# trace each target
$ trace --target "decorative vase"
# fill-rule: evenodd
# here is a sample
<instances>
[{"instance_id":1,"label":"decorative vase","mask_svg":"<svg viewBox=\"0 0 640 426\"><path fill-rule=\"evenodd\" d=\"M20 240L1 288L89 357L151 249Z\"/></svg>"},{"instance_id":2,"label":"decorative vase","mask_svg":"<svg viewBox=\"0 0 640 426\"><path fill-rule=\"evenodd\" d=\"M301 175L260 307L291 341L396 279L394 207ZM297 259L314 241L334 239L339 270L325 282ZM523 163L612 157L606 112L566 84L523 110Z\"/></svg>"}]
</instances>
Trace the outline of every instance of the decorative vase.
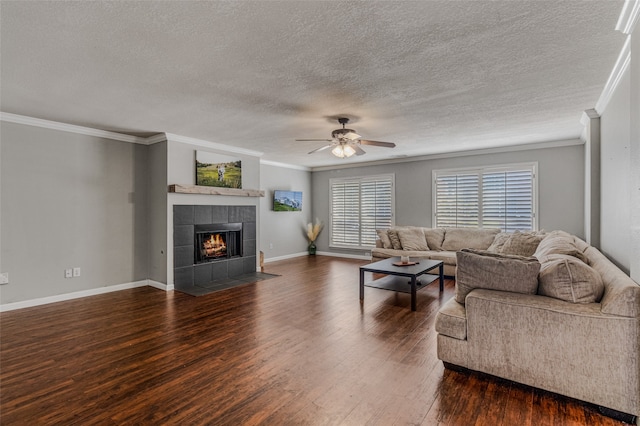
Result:
<instances>
[{"instance_id":1,"label":"decorative vase","mask_svg":"<svg viewBox=\"0 0 640 426\"><path fill-rule=\"evenodd\" d=\"M316 253L316 246L314 241L313 241L308 245L308 249L309 255L315 255Z\"/></svg>"}]
</instances>

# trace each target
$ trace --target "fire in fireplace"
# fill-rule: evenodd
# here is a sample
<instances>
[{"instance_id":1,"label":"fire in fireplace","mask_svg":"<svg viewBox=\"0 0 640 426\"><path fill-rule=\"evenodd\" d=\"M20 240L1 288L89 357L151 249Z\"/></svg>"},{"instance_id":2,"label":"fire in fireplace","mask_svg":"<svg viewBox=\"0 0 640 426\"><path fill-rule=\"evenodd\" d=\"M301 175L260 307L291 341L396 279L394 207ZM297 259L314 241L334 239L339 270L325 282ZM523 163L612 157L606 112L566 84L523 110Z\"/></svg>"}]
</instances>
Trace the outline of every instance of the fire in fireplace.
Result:
<instances>
[{"instance_id":1,"label":"fire in fireplace","mask_svg":"<svg viewBox=\"0 0 640 426\"><path fill-rule=\"evenodd\" d=\"M213 233L209 235L209 239L204 239L201 249L203 257L208 258L212 258L227 257L227 248L225 240L226 233Z\"/></svg>"},{"instance_id":2,"label":"fire in fireplace","mask_svg":"<svg viewBox=\"0 0 640 426\"><path fill-rule=\"evenodd\" d=\"M195 264L242 256L242 223L229 223L227 224L195 225Z\"/></svg>"}]
</instances>

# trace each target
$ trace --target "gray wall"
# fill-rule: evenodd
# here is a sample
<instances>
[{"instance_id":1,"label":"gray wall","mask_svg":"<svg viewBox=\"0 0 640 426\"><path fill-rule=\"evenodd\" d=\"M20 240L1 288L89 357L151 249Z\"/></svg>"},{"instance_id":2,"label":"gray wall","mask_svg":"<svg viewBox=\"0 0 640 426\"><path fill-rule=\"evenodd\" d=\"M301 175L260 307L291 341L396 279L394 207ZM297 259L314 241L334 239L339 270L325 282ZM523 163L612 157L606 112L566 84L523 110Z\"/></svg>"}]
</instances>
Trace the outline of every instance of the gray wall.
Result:
<instances>
[{"instance_id":1,"label":"gray wall","mask_svg":"<svg viewBox=\"0 0 640 426\"><path fill-rule=\"evenodd\" d=\"M0 300L2 304L74 292L142 280L148 277L146 232L147 204L147 147L139 145L72 133L6 122L2 122L0 127L1 147L1 227L2 243L0 255L2 271L10 273L10 284L0 287ZM81 277L64 279L64 269L81 267Z\"/></svg>"},{"instance_id":2,"label":"gray wall","mask_svg":"<svg viewBox=\"0 0 640 426\"><path fill-rule=\"evenodd\" d=\"M622 75L612 95L601 114L601 249L614 263L640 283L640 122L638 118L640 114L640 30L636 29L631 36L630 53L630 64Z\"/></svg>"},{"instance_id":3,"label":"gray wall","mask_svg":"<svg viewBox=\"0 0 640 426\"><path fill-rule=\"evenodd\" d=\"M628 70L622 78L607 107L601 117L601 176L600 247L601 251L616 263L620 268L629 273L630 261L629 257L631 240L630 227L631 213L630 202L630 114L630 78Z\"/></svg>"},{"instance_id":4,"label":"gray wall","mask_svg":"<svg viewBox=\"0 0 640 426\"><path fill-rule=\"evenodd\" d=\"M631 100L630 105L631 129L630 133L631 141L630 170L631 189L629 195L631 199L631 224L630 231L631 237L630 260L630 277L640 284L640 120L637 118L640 117L640 30L637 24L631 36L630 48L631 54L630 68L631 80Z\"/></svg>"},{"instance_id":5,"label":"gray wall","mask_svg":"<svg viewBox=\"0 0 640 426\"><path fill-rule=\"evenodd\" d=\"M312 214L313 210L313 199L311 193L311 173L307 171L262 164L260 168L261 172L261 189L265 191L266 197L260 200L260 214L261 222L260 239L261 243L260 250L264 252L265 260L284 257L307 251L308 242L306 238L305 225L315 219ZM303 191L303 208L301 212L273 212L273 192L277 189L282 190Z\"/></svg>"},{"instance_id":6,"label":"gray wall","mask_svg":"<svg viewBox=\"0 0 640 426\"><path fill-rule=\"evenodd\" d=\"M421 161L312 172L312 187L314 214L327 224L329 217L329 179L339 177L365 176L389 173L395 173L395 208L397 225L412 225L430 227L432 220L432 171L441 169L486 166L538 161L539 228L548 230L561 229L581 237L584 230L584 145L572 145L562 147L537 149L487 154L456 156ZM322 233L318 241L318 249L329 252L329 230ZM360 251L331 250L335 252L360 254Z\"/></svg>"},{"instance_id":7,"label":"gray wall","mask_svg":"<svg viewBox=\"0 0 640 426\"><path fill-rule=\"evenodd\" d=\"M149 215L147 226L149 249L148 253L149 279L166 284L167 280L167 255L168 251L167 246L167 202L168 194L167 171L167 142L165 141L148 146L149 163L148 186Z\"/></svg>"}]
</instances>

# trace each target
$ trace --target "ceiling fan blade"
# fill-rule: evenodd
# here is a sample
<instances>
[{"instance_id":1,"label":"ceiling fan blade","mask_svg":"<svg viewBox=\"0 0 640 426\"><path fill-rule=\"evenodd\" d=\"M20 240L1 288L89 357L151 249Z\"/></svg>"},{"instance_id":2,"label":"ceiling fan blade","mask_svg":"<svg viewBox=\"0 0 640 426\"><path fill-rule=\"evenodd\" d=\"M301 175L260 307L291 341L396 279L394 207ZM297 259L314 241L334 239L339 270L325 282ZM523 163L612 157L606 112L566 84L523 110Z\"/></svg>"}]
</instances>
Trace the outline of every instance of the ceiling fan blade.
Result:
<instances>
[{"instance_id":1,"label":"ceiling fan blade","mask_svg":"<svg viewBox=\"0 0 640 426\"><path fill-rule=\"evenodd\" d=\"M333 139L295 139L295 141L320 141L333 142Z\"/></svg>"},{"instance_id":2,"label":"ceiling fan blade","mask_svg":"<svg viewBox=\"0 0 640 426\"><path fill-rule=\"evenodd\" d=\"M357 144L350 144L350 145L355 151L355 155L363 155L367 153Z\"/></svg>"},{"instance_id":3,"label":"ceiling fan blade","mask_svg":"<svg viewBox=\"0 0 640 426\"><path fill-rule=\"evenodd\" d=\"M385 147L392 148L396 146L395 143L378 141L366 140L360 140L359 143L363 145L367 145Z\"/></svg>"},{"instance_id":4,"label":"ceiling fan blade","mask_svg":"<svg viewBox=\"0 0 640 426\"><path fill-rule=\"evenodd\" d=\"M310 154L317 152L322 151L326 149L330 148L334 146L335 145L331 144L316 149L309 152L307 153Z\"/></svg>"},{"instance_id":5,"label":"ceiling fan blade","mask_svg":"<svg viewBox=\"0 0 640 426\"><path fill-rule=\"evenodd\" d=\"M354 132L349 132L347 133L346 133L342 136L344 137L351 140L356 140L362 137L358 134Z\"/></svg>"}]
</instances>

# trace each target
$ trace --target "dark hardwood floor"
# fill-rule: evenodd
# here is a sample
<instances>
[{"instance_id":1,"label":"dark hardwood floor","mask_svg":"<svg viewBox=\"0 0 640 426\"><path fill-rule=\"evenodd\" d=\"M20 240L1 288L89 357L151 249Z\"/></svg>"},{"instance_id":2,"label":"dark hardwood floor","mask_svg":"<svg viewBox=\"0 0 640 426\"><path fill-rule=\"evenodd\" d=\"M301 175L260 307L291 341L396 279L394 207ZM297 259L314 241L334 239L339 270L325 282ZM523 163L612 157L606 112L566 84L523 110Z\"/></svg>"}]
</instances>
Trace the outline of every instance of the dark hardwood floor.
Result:
<instances>
[{"instance_id":1,"label":"dark hardwood floor","mask_svg":"<svg viewBox=\"0 0 640 426\"><path fill-rule=\"evenodd\" d=\"M367 288L363 306L358 301L358 266L366 262L318 256L267 264L265 271L282 276L198 297L145 287L19 310L0 314L0 424L5 425L111 425L200 425L376 425L623 425L598 413L594 406L488 376L446 370L436 356L435 315L440 305L453 295L454 281L447 280L444 294L439 294L437 281L418 293L417 312L411 312L409 295Z\"/></svg>"}]
</instances>

